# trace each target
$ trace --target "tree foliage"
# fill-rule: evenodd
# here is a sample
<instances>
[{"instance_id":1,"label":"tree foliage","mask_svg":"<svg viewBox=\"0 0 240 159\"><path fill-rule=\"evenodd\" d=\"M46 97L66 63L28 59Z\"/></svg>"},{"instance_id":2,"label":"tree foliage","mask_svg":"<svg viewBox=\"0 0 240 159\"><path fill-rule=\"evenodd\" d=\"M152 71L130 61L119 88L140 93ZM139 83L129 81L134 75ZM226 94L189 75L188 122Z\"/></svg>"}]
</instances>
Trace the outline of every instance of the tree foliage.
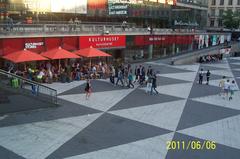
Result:
<instances>
[{"instance_id":1,"label":"tree foliage","mask_svg":"<svg viewBox=\"0 0 240 159\"><path fill-rule=\"evenodd\" d=\"M225 10L222 17L224 26L229 29L238 29L240 24L240 13L236 11L234 12L231 10L227 10L226 12Z\"/></svg>"}]
</instances>

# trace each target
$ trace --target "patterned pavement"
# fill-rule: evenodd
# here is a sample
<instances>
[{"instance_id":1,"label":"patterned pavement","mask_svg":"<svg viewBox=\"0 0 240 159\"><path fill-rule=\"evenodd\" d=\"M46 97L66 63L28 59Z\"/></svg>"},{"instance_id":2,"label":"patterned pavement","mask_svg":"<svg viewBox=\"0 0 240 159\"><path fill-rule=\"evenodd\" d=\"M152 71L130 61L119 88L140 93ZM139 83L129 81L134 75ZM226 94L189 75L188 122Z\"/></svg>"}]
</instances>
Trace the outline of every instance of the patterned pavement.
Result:
<instances>
[{"instance_id":1,"label":"patterned pavement","mask_svg":"<svg viewBox=\"0 0 240 159\"><path fill-rule=\"evenodd\" d=\"M94 92L89 100L85 100L84 87L86 81L74 82L68 84L54 83L49 86L58 90L61 106L55 108L51 108L28 112L17 113L6 116L0 117L0 154L1 158L18 159L26 158L27 159L58 159L62 158L71 159L178 159L239 159L240 151L240 93L238 90L231 101L225 100L219 95L220 90L218 84L223 75L232 80L235 79L240 87L240 58L231 58L214 64L199 64L175 66L171 66L155 62L145 63L145 66L152 65L155 70L159 71L158 78L158 85L157 90L161 93L158 95L146 95L144 87L136 87L133 89L128 89L120 87L115 87L106 80L100 80L92 81ZM201 85L197 84L198 77L197 72L201 67L205 70L209 69L211 73L210 85ZM167 149L168 142L173 141L170 150ZM196 143L200 144L199 148Z\"/></svg>"}]
</instances>

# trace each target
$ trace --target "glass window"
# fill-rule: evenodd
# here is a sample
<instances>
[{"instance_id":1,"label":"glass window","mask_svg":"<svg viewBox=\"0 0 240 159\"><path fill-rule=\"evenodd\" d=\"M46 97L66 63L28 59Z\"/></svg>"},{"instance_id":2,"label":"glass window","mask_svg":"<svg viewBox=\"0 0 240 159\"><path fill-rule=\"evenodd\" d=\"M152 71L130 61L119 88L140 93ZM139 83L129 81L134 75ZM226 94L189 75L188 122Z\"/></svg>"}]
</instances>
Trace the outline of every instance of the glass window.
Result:
<instances>
[{"instance_id":1,"label":"glass window","mask_svg":"<svg viewBox=\"0 0 240 159\"><path fill-rule=\"evenodd\" d=\"M229 0L228 3L228 5L232 5L233 1L234 0Z\"/></svg>"},{"instance_id":2,"label":"glass window","mask_svg":"<svg viewBox=\"0 0 240 159\"><path fill-rule=\"evenodd\" d=\"M240 0L238 0L237 3L237 5L240 5Z\"/></svg>"},{"instance_id":3,"label":"glass window","mask_svg":"<svg viewBox=\"0 0 240 159\"><path fill-rule=\"evenodd\" d=\"M224 5L224 0L220 0L220 5Z\"/></svg>"},{"instance_id":4,"label":"glass window","mask_svg":"<svg viewBox=\"0 0 240 159\"><path fill-rule=\"evenodd\" d=\"M212 5L216 5L216 0L212 0Z\"/></svg>"},{"instance_id":5,"label":"glass window","mask_svg":"<svg viewBox=\"0 0 240 159\"><path fill-rule=\"evenodd\" d=\"M211 16L215 16L215 9L211 9L210 14Z\"/></svg>"},{"instance_id":6,"label":"glass window","mask_svg":"<svg viewBox=\"0 0 240 159\"><path fill-rule=\"evenodd\" d=\"M219 9L219 17L222 17L223 15L224 9Z\"/></svg>"},{"instance_id":7,"label":"glass window","mask_svg":"<svg viewBox=\"0 0 240 159\"><path fill-rule=\"evenodd\" d=\"M214 27L214 20L211 20L210 23L210 27Z\"/></svg>"}]
</instances>

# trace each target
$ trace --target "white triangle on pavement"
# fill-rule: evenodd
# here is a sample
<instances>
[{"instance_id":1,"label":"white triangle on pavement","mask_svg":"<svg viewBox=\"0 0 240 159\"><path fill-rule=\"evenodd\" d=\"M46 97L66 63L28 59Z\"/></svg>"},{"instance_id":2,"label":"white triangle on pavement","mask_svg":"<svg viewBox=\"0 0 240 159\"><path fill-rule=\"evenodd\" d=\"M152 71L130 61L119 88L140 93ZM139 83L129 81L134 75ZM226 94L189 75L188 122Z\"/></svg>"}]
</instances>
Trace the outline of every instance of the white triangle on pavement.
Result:
<instances>
[{"instance_id":1,"label":"white triangle on pavement","mask_svg":"<svg viewBox=\"0 0 240 159\"><path fill-rule=\"evenodd\" d=\"M178 100L180 101L169 102L151 105L149 105L141 107L126 109L121 110L111 111L109 113L127 118L137 121L156 126L162 128L174 131L176 130L177 126L181 116L186 103L186 100Z\"/></svg>"},{"instance_id":2,"label":"white triangle on pavement","mask_svg":"<svg viewBox=\"0 0 240 159\"><path fill-rule=\"evenodd\" d=\"M223 96L218 95L206 96L208 97L193 98L192 100L204 103L211 104L218 106L229 108L233 109L240 110L239 100L240 98L240 92L238 91L236 91L233 96L233 99L229 101L228 99L223 97Z\"/></svg>"},{"instance_id":3,"label":"white triangle on pavement","mask_svg":"<svg viewBox=\"0 0 240 159\"><path fill-rule=\"evenodd\" d=\"M230 77L234 77L231 70L229 69L225 69L227 70L213 70L212 69L211 74L222 76Z\"/></svg>"},{"instance_id":4,"label":"white triangle on pavement","mask_svg":"<svg viewBox=\"0 0 240 159\"><path fill-rule=\"evenodd\" d=\"M195 79L197 73L195 72L188 72L184 73L177 73L163 74L159 74L158 76L166 77L176 79L188 81L193 82ZM161 78L160 79L161 81Z\"/></svg>"},{"instance_id":5,"label":"white triangle on pavement","mask_svg":"<svg viewBox=\"0 0 240 159\"><path fill-rule=\"evenodd\" d=\"M99 117L103 113L99 113L95 114L88 115L75 117L60 119L50 121L38 122L27 124L13 126L5 127L0 128L0 145L14 152L15 153L28 159L45 158L48 156L65 143Z\"/></svg>"},{"instance_id":6,"label":"white triangle on pavement","mask_svg":"<svg viewBox=\"0 0 240 159\"><path fill-rule=\"evenodd\" d=\"M120 101L135 89L125 89L123 90L119 90L100 92L92 93L92 96L91 94L90 99L86 100L86 95L84 94L80 94L66 95L60 96L58 97L68 101L82 105L95 109L103 111L106 111L116 104Z\"/></svg>"},{"instance_id":7,"label":"white triangle on pavement","mask_svg":"<svg viewBox=\"0 0 240 159\"><path fill-rule=\"evenodd\" d=\"M206 140L212 141L231 147L235 148L240 149L240 125L239 123L240 119L240 115L232 117L231 117L216 121L205 124L198 126L178 131L179 132L188 135Z\"/></svg>"},{"instance_id":8,"label":"white triangle on pavement","mask_svg":"<svg viewBox=\"0 0 240 159\"><path fill-rule=\"evenodd\" d=\"M76 87L81 85L87 82L83 80L81 81L75 81L68 83L62 83L56 82L55 84L55 82L51 84L43 84L46 86L54 89L57 90L57 94L59 94L69 90Z\"/></svg>"},{"instance_id":9,"label":"white triangle on pavement","mask_svg":"<svg viewBox=\"0 0 240 159\"><path fill-rule=\"evenodd\" d=\"M178 97L183 98L188 98L189 95L192 87L193 85L193 83L182 83L180 84L175 84L163 86L159 86L157 87L157 91L162 94L164 94Z\"/></svg>"},{"instance_id":10,"label":"white triangle on pavement","mask_svg":"<svg viewBox=\"0 0 240 159\"><path fill-rule=\"evenodd\" d=\"M163 159L166 157L167 153L166 143L172 140L174 135L174 133L168 133L170 134L166 134L150 138L137 141L126 144L120 145L105 149L92 152L80 155L69 157L65 159L116 159L157 159L161 158Z\"/></svg>"}]
</instances>

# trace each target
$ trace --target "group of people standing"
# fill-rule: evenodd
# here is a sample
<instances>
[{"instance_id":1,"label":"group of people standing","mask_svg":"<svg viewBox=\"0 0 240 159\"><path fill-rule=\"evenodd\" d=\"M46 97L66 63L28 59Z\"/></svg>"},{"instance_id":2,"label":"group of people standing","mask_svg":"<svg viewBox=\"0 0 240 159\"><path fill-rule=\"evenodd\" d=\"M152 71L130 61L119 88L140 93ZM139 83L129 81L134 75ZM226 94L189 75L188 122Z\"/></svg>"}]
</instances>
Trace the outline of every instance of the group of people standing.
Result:
<instances>
[{"instance_id":1,"label":"group of people standing","mask_svg":"<svg viewBox=\"0 0 240 159\"><path fill-rule=\"evenodd\" d=\"M199 73L199 82L197 83L202 84L203 84L204 72L202 68ZM206 75L206 85L209 85L210 76L211 74L209 70L207 70Z\"/></svg>"},{"instance_id":2,"label":"group of people standing","mask_svg":"<svg viewBox=\"0 0 240 159\"><path fill-rule=\"evenodd\" d=\"M220 88L221 86L221 91L219 95L223 97L223 99L225 99L229 100L229 101L233 99L234 92L237 91L237 86L234 80L231 81L231 83L229 79L226 79L226 78L224 75L219 83Z\"/></svg>"},{"instance_id":3,"label":"group of people standing","mask_svg":"<svg viewBox=\"0 0 240 159\"><path fill-rule=\"evenodd\" d=\"M133 71L131 64L130 66L130 64L126 66L122 65L116 68L113 66L112 66L110 71L111 73L110 78L110 82L116 86L118 86L120 81L120 83L122 87L126 86L129 88L134 88L134 84L132 83L136 83L136 82L141 85L145 84L147 85L146 92L152 94L154 94L152 93L158 94L158 91L156 90L157 86L157 78L156 74L150 65L147 69L142 65L136 65ZM115 78L117 79L115 83Z\"/></svg>"},{"instance_id":4,"label":"group of people standing","mask_svg":"<svg viewBox=\"0 0 240 159\"><path fill-rule=\"evenodd\" d=\"M237 89L237 86L234 80L233 79L230 83L230 81L231 80L227 79L226 78L224 75L219 83L219 87L221 87L221 91L219 95L223 97L223 99L225 99L232 100L233 98L234 93ZM210 77L211 74L209 70L208 69L206 73L204 73L203 69L202 68L199 72L199 79L198 83L201 84L203 84L204 74L205 74L206 78L206 85L210 84L209 83Z\"/></svg>"}]
</instances>

